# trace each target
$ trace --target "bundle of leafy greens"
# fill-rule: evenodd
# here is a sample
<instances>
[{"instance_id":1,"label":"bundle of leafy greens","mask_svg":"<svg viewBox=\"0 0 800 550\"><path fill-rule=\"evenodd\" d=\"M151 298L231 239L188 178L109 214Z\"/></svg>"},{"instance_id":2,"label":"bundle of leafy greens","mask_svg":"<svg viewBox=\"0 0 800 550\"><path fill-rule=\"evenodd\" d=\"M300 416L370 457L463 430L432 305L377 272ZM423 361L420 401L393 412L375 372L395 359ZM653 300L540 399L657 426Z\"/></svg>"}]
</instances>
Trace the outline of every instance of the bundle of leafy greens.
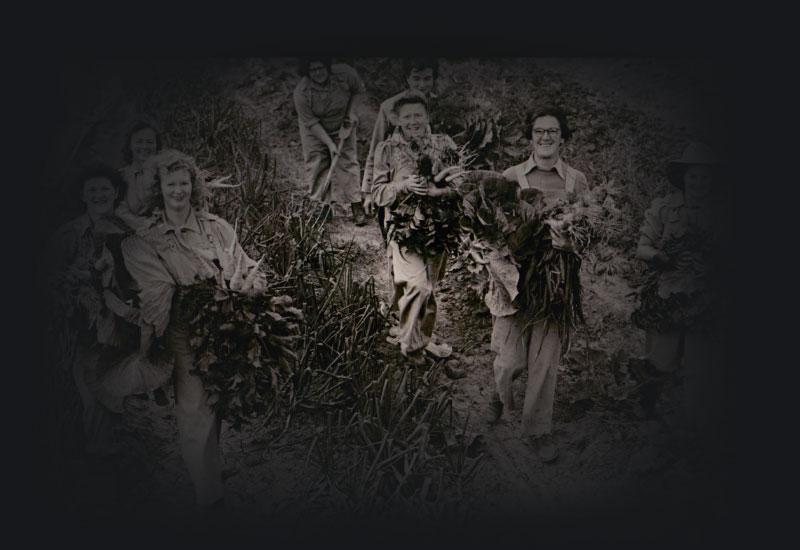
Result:
<instances>
[{"instance_id":1,"label":"bundle of leafy greens","mask_svg":"<svg viewBox=\"0 0 800 550\"><path fill-rule=\"evenodd\" d=\"M406 248L420 255L437 255L455 250L458 246L458 235L459 201L458 196L433 197L409 194L396 206L392 208L392 217L388 224L387 239L396 241L401 248ZM434 161L429 155L423 154L417 160L417 173L439 189L448 185L446 181L434 182ZM445 153L440 160L444 166L455 166L461 162L457 152L453 150L452 154Z\"/></svg>"},{"instance_id":2,"label":"bundle of leafy greens","mask_svg":"<svg viewBox=\"0 0 800 550\"><path fill-rule=\"evenodd\" d=\"M178 313L189 326L191 347L195 352L195 373L201 378L206 389L211 394L215 412L230 422L234 429L239 429L256 417L271 415L280 409L281 388L291 380L296 361L295 345L303 318L302 311L292 306L292 299L285 295L276 295L268 289L263 294L251 295L220 287L213 278L182 289L175 299Z\"/></svg>"}]
</instances>

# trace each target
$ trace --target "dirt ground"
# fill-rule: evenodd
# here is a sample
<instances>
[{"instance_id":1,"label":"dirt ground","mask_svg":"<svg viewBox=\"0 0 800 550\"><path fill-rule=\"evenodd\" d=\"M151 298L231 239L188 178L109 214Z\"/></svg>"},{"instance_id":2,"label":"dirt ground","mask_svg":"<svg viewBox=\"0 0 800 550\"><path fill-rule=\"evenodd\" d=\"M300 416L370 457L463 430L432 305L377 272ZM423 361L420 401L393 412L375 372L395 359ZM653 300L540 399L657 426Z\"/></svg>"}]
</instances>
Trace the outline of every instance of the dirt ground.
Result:
<instances>
[{"instance_id":1,"label":"dirt ground","mask_svg":"<svg viewBox=\"0 0 800 550\"><path fill-rule=\"evenodd\" d=\"M680 445L681 386L678 378L670 388L655 417L646 416L626 375L626 361L643 353L643 335L627 322L634 305L632 281L627 272L607 276L583 270L588 328L575 335L573 349L560 368L555 407L555 424L561 452L555 464L541 464L520 433L519 411L510 411L497 426L487 423L487 412L493 389L492 359L489 343L492 322L485 307L465 289L464 273L450 271L436 292L440 313L435 334L453 347L452 364L464 370L466 377L451 381L455 410L468 422L468 436L484 454L475 475L448 501L452 504L433 512L465 524L477 519L591 514L598 509L635 509L643 504L679 511L697 498L699 471L692 451ZM159 406L150 398L129 398L122 424L126 453L117 465L89 466L75 462L68 492L74 506L89 518L132 514L160 525L196 521L191 484L177 448L176 425L169 406ZM279 439L260 428L247 428L241 433L222 427L226 504L240 526L298 524L304 519L334 517L352 505L321 478L319 469L308 458L309 428L300 425ZM705 100L697 95L697 81L673 63L636 59L530 59L531 71L544 70L565 89L579 85L610 110L622 106L683 136L708 135L711 119L704 114ZM281 175L301 186L301 153L291 104L290 61L238 60L218 63L230 93L253 116L261 120L264 141L280 164ZM381 235L374 220L365 227L356 227L340 214L330 224L330 234L337 243L353 241L359 249L356 279L374 278L384 300L388 299L389 277ZM724 513L724 492L712 491L707 507L710 514ZM445 85L456 82L460 67L455 62L442 74ZM588 379L617 380L619 386L597 389ZM524 399L525 374L515 383L517 403ZM362 145L371 126L368 116L360 130ZM373 87L389 89L393 84L388 77ZM369 94L373 114L381 97Z\"/></svg>"}]
</instances>

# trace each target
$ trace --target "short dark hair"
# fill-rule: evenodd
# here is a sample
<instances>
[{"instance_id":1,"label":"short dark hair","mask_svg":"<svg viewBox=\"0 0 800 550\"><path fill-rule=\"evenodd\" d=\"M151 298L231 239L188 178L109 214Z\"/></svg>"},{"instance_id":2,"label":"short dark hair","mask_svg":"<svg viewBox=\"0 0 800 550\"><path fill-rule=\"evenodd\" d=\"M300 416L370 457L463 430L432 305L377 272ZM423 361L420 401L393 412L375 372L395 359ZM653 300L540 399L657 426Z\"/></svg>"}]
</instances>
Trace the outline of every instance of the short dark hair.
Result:
<instances>
[{"instance_id":1,"label":"short dark hair","mask_svg":"<svg viewBox=\"0 0 800 550\"><path fill-rule=\"evenodd\" d=\"M298 59L298 72L302 77L308 76L310 64L313 62L322 62L330 74L332 65L332 57L303 57Z\"/></svg>"},{"instance_id":2,"label":"short dark hair","mask_svg":"<svg viewBox=\"0 0 800 550\"><path fill-rule=\"evenodd\" d=\"M403 61L403 78L406 79L410 76L411 72L415 70L420 71L428 68L432 69L432 75L434 80L438 78L439 64L437 58L408 58Z\"/></svg>"},{"instance_id":3,"label":"short dark hair","mask_svg":"<svg viewBox=\"0 0 800 550\"><path fill-rule=\"evenodd\" d=\"M162 141L161 132L154 122L145 118L141 118L134 121L129 127L126 133L125 139L122 150L123 156L126 163L129 164L133 161L133 153L131 147L131 140L134 134L145 129L152 129L156 136L156 152L160 151L162 147Z\"/></svg>"},{"instance_id":4,"label":"short dark hair","mask_svg":"<svg viewBox=\"0 0 800 550\"><path fill-rule=\"evenodd\" d=\"M527 133L528 138L532 138L533 124L539 118L549 116L556 118L559 124L561 137L566 141L571 137L572 133L567 120L566 115L563 110L555 106L549 105L528 114L526 119Z\"/></svg>"},{"instance_id":5,"label":"short dark hair","mask_svg":"<svg viewBox=\"0 0 800 550\"><path fill-rule=\"evenodd\" d=\"M115 207L119 204L124 197L127 189L127 184L119 171L104 163L95 163L83 167L72 181L69 187L71 196L81 201L84 185L87 181L96 178L101 178L106 179L110 182L117 192L117 197L114 203Z\"/></svg>"},{"instance_id":6,"label":"short dark hair","mask_svg":"<svg viewBox=\"0 0 800 550\"><path fill-rule=\"evenodd\" d=\"M395 101L392 107L393 114L399 115L400 108L406 105L419 104L423 105L427 114L428 110L428 102L421 94L417 93L410 93L401 97Z\"/></svg>"}]
</instances>

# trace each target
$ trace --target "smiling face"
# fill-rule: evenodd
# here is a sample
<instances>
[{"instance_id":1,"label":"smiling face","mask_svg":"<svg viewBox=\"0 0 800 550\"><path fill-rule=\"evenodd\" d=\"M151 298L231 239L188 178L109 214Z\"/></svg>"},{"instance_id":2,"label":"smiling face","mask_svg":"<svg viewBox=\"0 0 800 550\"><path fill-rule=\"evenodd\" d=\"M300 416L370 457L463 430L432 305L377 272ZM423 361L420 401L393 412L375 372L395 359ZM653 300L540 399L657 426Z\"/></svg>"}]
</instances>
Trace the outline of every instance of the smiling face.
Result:
<instances>
[{"instance_id":1,"label":"smiling face","mask_svg":"<svg viewBox=\"0 0 800 550\"><path fill-rule=\"evenodd\" d=\"M117 190L108 178L104 177L95 177L84 181L81 199L86 205L88 214L105 215L113 212L117 195Z\"/></svg>"},{"instance_id":2,"label":"smiling face","mask_svg":"<svg viewBox=\"0 0 800 550\"><path fill-rule=\"evenodd\" d=\"M161 181L161 190L164 202L165 209L180 212L189 208L190 206L192 187L190 172L185 168L181 168L172 172L162 174Z\"/></svg>"},{"instance_id":3,"label":"smiling face","mask_svg":"<svg viewBox=\"0 0 800 550\"><path fill-rule=\"evenodd\" d=\"M418 138L423 136L426 133L429 122L426 107L420 103L413 103L400 106L398 113L398 123L404 136L408 139Z\"/></svg>"},{"instance_id":4,"label":"smiling face","mask_svg":"<svg viewBox=\"0 0 800 550\"><path fill-rule=\"evenodd\" d=\"M157 141L156 132L151 128L144 128L132 134L130 142L130 147L132 154L133 161L139 164L143 163L149 157L156 153Z\"/></svg>"},{"instance_id":5,"label":"smiling face","mask_svg":"<svg viewBox=\"0 0 800 550\"><path fill-rule=\"evenodd\" d=\"M560 153L560 147L565 143L561 135L561 131L558 119L552 116L547 115L534 119L532 126L532 135L531 135L533 151L535 157L545 159L553 158L557 159Z\"/></svg>"},{"instance_id":6,"label":"smiling face","mask_svg":"<svg viewBox=\"0 0 800 550\"><path fill-rule=\"evenodd\" d=\"M430 93L434 85L433 68L426 68L421 70L416 69L412 69L406 80L408 85L409 89L421 92L426 96Z\"/></svg>"},{"instance_id":7,"label":"smiling face","mask_svg":"<svg viewBox=\"0 0 800 550\"><path fill-rule=\"evenodd\" d=\"M327 81L329 76L329 72L326 66L323 62L317 61L312 61L308 67L308 75L311 80L317 84L323 84Z\"/></svg>"},{"instance_id":8,"label":"smiling face","mask_svg":"<svg viewBox=\"0 0 800 550\"><path fill-rule=\"evenodd\" d=\"M684 174L684 194L690 202L695 202L704 200L710 195L712 188L712 183L713 175L711 167L703 165L693 165L688 168Z\"/></svg>"}]
</instances>

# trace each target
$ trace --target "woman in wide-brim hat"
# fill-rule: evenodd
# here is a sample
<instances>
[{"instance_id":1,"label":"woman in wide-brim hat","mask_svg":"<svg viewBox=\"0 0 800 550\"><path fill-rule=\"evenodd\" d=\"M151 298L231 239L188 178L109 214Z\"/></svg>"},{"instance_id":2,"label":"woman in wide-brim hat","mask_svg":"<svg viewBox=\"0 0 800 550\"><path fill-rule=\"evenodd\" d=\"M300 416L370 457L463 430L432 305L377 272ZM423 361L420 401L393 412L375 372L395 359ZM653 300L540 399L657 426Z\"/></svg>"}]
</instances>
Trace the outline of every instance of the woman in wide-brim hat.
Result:
<instances>
[{"instance_id":1,"label":"woman in wide-brim hat","mask_svg":"<svg viewBox=\"0 0 800 550\"><path fill-rule=\"evenodd\" d=\"M633 322L646 331L646 364L656 373L670 373L682 366L687 383L687 419L691 429L700 430L708 427L715 409L710 396L716 393L711 364L713 352L709 335L713 330L714 319L712 283L713 263L719 234L718 197L715 178L720 164L719 159L706 144L693 142L686 147L680 157L667 163L667 178L675 189L666 195L655 199L645 213L636 252L637 257L647 262L651 270L649 280L642 288L639 307L633 315ZM657 391L646 403L654 407Z\"/></svg>"}]
</instances>

